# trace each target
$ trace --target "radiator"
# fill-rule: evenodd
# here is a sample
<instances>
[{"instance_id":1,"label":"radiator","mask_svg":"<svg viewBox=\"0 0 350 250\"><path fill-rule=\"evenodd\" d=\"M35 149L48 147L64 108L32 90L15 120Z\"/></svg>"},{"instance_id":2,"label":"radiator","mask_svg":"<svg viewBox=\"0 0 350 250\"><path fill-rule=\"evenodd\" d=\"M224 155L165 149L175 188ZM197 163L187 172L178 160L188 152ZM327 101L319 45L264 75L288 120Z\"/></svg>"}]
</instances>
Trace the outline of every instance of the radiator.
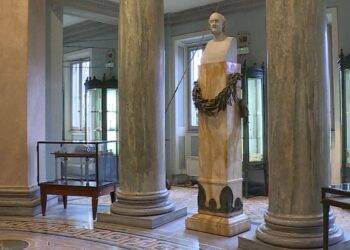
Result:
<instances>
[{"instance_id":1,"label":"radiator","mask_svg":"<svg viewBox=\"0 0 350 250\"><path fill-rule=\"evenodd\" d=\"M188 176L193 176L198 177L199 173L199 161L197 156L187 156L186 159L186 171Z\"/></svg>"}]
</instances>

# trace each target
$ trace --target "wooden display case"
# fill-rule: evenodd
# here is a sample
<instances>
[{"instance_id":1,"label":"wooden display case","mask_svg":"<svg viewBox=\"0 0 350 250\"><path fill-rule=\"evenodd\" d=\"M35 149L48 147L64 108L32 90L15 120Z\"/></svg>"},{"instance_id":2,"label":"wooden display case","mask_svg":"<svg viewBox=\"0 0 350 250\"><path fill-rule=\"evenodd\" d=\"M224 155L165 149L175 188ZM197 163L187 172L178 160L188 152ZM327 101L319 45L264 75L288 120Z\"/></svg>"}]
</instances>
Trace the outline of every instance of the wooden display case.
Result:
<instances>
[{"instance_id":1,"label":"wooden display case","mask_svg":"<svg viewBox=\"0 0 350 250\"><path fill-rule=\"evenodd\" d=\"M243 168L243 193L245 197L256 195L268 195L268 177L267 154L267 147L266 100L266 85L264 64L260 69L255 63L252 67L248 67L244 62L242 70L243 77L242 80L242 87L243 99L246 103L249 111L248 117L243 119L243 160L242 164Z\"/></svg>"},{"instance_id":2,"label":"wooden display case","mask_svg":"<svg viewBox=\"0 0 350 250\"><path fill-rule=\"evenodd\" d=\"M41 196L42 214L45 215L46 211L47 194L58 195L62 195L63 199L64 208L67 208L67 196L87 196L92 198L92 209L93 219L96 218L98 199L100 195L110 194L113 203L115 200L115 195L116 185L118 181L117 166L118 166L117 141L84 141L80 142L70 141L39 141L37 144L37 161L38 175L37 180L40 187Z\"/></svg>"}]
</instances>

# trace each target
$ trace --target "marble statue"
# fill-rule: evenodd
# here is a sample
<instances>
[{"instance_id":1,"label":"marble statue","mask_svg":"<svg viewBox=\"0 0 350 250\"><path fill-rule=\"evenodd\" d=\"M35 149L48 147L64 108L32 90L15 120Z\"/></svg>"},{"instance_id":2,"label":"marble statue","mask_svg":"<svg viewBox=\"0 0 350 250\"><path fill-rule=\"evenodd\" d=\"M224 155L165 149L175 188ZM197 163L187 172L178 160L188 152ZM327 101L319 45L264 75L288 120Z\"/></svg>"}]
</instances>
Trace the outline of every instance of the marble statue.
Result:
<instances>
[{"instance_id":1,"label":"marble statue","mask_svg":"<svg viewBox=\"0 0 350 250\"><path fill-rule=\"evenodd\" d=\"M250 221L243 212L243 206L241 198L242 194L242 175L241 120L238 100L232 102L232 106L227 105L226 110L220 111L213 116L209 116L203 112L199 112L199 146L198 213L190 217L186 221L186 227L189 229L226 236L231 236L250 229ZM198 82L203 98L208 99L213 99L226 87L228 75L234 73L240 73L240 64L237 64L237 40L233 37L229 37L224 34L226 23L225 17L218 12L214 12L209 19L209 27L214 37L207 45L202 56ZM235 86L240 89L240 82Z\"/></svg>"},{"instance_id":2,"label":"marble statue","mask_svg":"<svg viewBox=\"0 0 350 250\"><path fill-rule=\"evenodd\" d=\"M202 64L209 63L228 61L229 62L237 62L237 40L233 37L229 37L224 34L226 24L226 20L224 16L217 12L214 12L210 17L208 22L209 28L214 36L212 40L207 43L204 53L202 57Z\"/></svg>"}]
</instances>

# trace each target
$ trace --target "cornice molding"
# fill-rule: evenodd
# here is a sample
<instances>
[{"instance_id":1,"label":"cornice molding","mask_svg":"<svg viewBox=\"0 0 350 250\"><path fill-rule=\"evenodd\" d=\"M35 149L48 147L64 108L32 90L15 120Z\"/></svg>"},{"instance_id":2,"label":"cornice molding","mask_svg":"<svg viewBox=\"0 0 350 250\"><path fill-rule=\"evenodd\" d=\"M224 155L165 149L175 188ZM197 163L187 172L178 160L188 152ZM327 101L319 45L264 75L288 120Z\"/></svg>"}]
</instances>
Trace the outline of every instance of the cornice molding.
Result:
<instances>
[{"instance_id":1,"label":"cornice molding","mask_svg":"<svg viewBox=\"0 0 350 250\"><path fill-rule=\"evenodd\" d=\"M82 17L87 19L104 23L109 24L117 24L118 20L119 10L119 4L108 0L52 0L55 7L56 6L62 6L64 14L68 14L70 15Z\"/></svg>"},{"instance_id":2,"label":"cornice molding","mask_svg":"<svg viewBox=\"0 0 350 250\"><path fill-rule=\"evenodd\" d=\"M84 39L93 37L104 34L113 32L117 33L118 30L117 25L113 25L107 24L91 21L84 21L84 22L69 26L64 28L63 37L64 44L69 43L76 42Z\"/></svg>"},{"instance_id":3,"label":"cornice molding","mask_svg":"<svg viewBox=\"0 0 350 250\"><path fill-rule=\"evenodd\" d=\"M173 25L177 24L186 23L203 19L207 19L212 12L216 10L223 14L227 14L234 13L240 11L244 11L257 8L264 7L265 5L265 0L225 0L220 2L199 7L194 8L179 12L166 14L165 17L165 24L169 25Z\"/></svg>"},{"instance_id":4,"label":"cornice molding","mask_svg":"<svg viewBox=\"0 0 350 250\"><path fill-rule=\"evenodd\" d=\"M80 9L93 11L109 13L110 16L116 16L116 14L119 9L119 5L118 3L107 0L52 0L56 5L60 5L64 7L71 7L76 9Z\"/></svg>"},{"instance_id":5,"label":"cornice molding","mask_svg":"<svg viewBox=\"0 0 350 250\"><path fill-rule=\"evenodd\" d=\"M223 1L178 12L165 14L165 24L171 25L190 22L203 19L207 19L210 14L217 9L220 13L225 14L234 13L240 11L244 11L265 6L265 0L223 0ZM109 0L52 0L54 5L62 6L64 10L64 14L69 14L108 24L117 24L119 15L119 3L113 2Z\"/></svg>"},{"instance_id":6,"label":"cornice molding","mask_svg":"<svg viewBox=\"0 0 350 250\"><path fill-rule=\"evenodd\" d=\"M55 5L59 4L63 7L64 13L84 17L94 21L88 21L64 28L64 41L66 42L84 38L85 37L91 37L93 33L95 35L110 32L116 32L116 28L119 12L119 4L108 0L52 0ZM241 11L245 11L262 7L265 7L265 0L223 0L223 1L216 3L190 9L183 11L173 13L165 14L165 25L173 25L207 19L212 12L218 8L218 11L223 14L235 13Z\"/></svg>"}]
</instances>

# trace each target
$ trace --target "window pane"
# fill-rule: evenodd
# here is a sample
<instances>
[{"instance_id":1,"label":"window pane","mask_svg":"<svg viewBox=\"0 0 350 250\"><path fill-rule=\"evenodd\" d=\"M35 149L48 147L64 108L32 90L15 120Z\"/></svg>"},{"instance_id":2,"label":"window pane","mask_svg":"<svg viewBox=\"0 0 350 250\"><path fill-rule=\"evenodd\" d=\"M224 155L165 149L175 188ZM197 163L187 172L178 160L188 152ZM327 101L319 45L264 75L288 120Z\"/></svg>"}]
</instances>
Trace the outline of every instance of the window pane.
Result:
<instances>
[{"instance_id":1,"label":"window pane","mask_svg":"<svg viewBox=\"0 0 350 250\"><path fill-rule=\"evenodd\" d=\"M76 64L72 64L72 76L71 74L72 80L72 104L71 102L72 108L72 128L80 128L80 80L80 70L79 63L74 63Z\"/></svg>"},{"instance_id":2,"label":"window pane","mask_svg":"<svg viewBox=\"0 0 350 250\"><path fill-rule=\"evenodd\" d=\"M100 89L89 89L87 92L87 140L101 140L102 138L102 90Z\"/></svg>"},{"instance_id":3,"label":"window pane","mask_svg":"<svg viewBox=\"0 0 350 250\"><path fill-rule=\"evenodd\" d=\"M81 86L81 105L82 109L81 116L81 123L82 121L81 127L85 127L85 86L84 84L86 80L89 76L90 75L89 71L90 67L90 61L86 61L82 63L82 69Z\"/></svg>"},{"instance_id":4,"label":"window pane","mask_svg":"<svg viewBox=\"0 0 350 250\"><path fill-rule=\"evenodd\" d=\"M194 86L194 82L198 80L199 74L199 68L203 52L202 48L196 50L192 50L190 53L190 59L192 59L190 66L190 90L192 91ZM197 127L198 125L198 111L195 107L191 96L190 116L190 126L193 127Z\"/></svg>"},{"instance_id":5,"label":"window pane","mask_svg":"<svg viewBox=\"0 0 350 250\"><path fill-rule=\"evenodd\" d=\"M344 101L346 102L346 122L347 126L346 131L347 131L346 136L346 151L347 149L346 156L346 166L349 167L350 167L350 70L348 69L344 71L345 79L345 89L346 97Z\"/></svg>"},{"instance_id":6,"label":"window pane","mask_svg":"<svg viewBox=\"0 0 350 250\"><path fill-rule=\"evenodd\" d=\"M249 148L249 161L263 161L263 110L262 87L262 80L255 78L248 78L248 106L249 114L248 118Z\"/></svg>"},{"instance_id":7,"label":"window pane","mask_svg":"<svg viewBox=\"0 0 350 250\"><path fill-rule=\"evenodd\" d=\"M117 118L118 120L117 113L117 108L116 110L117 104L116 105L117 97L117 90L115 89L107 89L107 140L117 140ZM116 145L111 143L112 144L108 144L107 149L108 147L108 151L112 150L112 152L116 152Z\"/></svg>"}]
</instances>

